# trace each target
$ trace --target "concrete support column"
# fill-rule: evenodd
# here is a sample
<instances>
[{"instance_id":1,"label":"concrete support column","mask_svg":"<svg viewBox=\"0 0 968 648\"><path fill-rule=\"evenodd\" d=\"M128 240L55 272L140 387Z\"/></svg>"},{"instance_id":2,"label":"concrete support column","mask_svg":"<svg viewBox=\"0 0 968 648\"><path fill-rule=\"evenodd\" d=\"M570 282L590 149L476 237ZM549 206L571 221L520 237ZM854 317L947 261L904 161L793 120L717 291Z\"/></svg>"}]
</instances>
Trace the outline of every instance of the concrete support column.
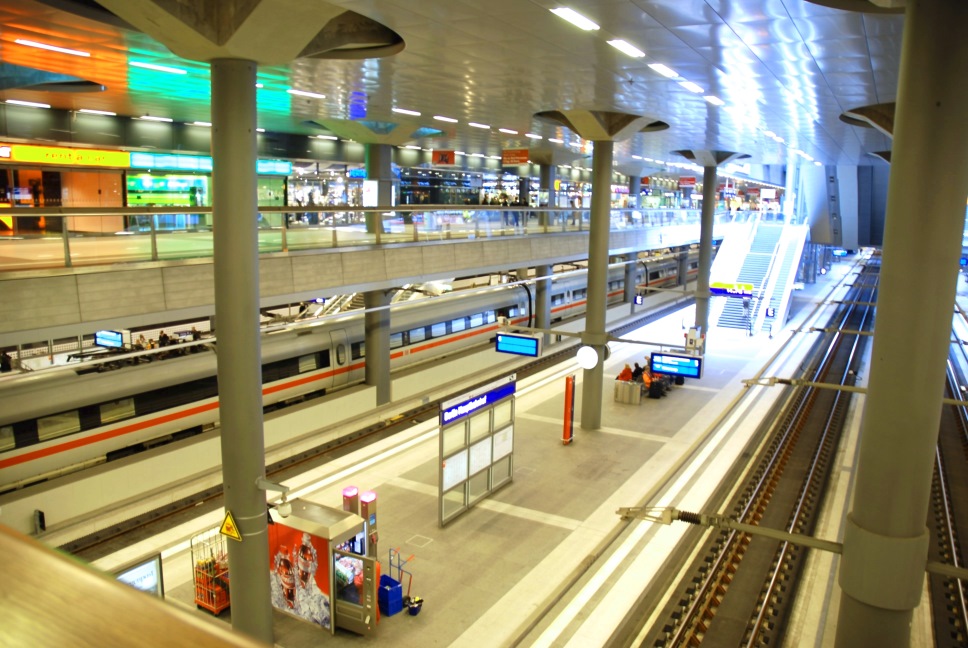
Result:
<instances>
[{"instance_id":1,"label":"concrete support column","mask_svg":"<svg viewBox=\"0 0 968 648\"><path fill-rule=\"evenodd\" d=\"M624 267L624 302L631 305L630 312L635 313L635 297L637 293L636 280L637 254L630 254L625 256L624 260L626 263Z\"/></svg>"},{"instance_id":2,"label":"concrete support column","mask_svg":"<svg viewBox=\"0 0 968 648\"><path fill-rule=\"evenodd\" d=\"M586 369L583 374L581 428L589 430L601 428L601 417L606 336L607 282L609 251L611 176L614 142L599 140L594 142L592 191L589 232L589 247L586 319L585 330L582 337L583 343L593 347L598 351L599 361L593 369Z\"/></svg>"},{"instance_id":3,"label":"concrete support column","mask_svg":"<svg viewBox=\"0 0 968 648\"><path fill-rule=\"evenodd\" d=\"M215 317L218 323L218 358L219 410L225 508L232 513L243 541L228 541L229 568L232 584L230 595L233 628L271 645L273 640L265 492L257 487L257 480L265 475L259 313L259 266L257 232L256 119L256 62L236 59L218 59L211 62L213 188Z\"/></svg>"},{"instance_id":4,"label":"concrete support column","mask_svg":"<svg viewBox=\"0 0 968 648\"><path fill-rule=\"evenodd\" d=\"M543 329L551 329L551 286L552 282L550 278L554 269L549 265L541 265L535 267L536 277L549 277L545 279L537 279L535 287L535 327ZM543 347L550 343L550 334L544 333L542 341Z\"/></svg>"},{"instance_id":5,"label":"concrete support column","mask_svg":"<svg viewBox=\"0 0 968 648\"><path fill-rule=\"evenodd\" d=\"M629 195L628 206L629 208L638 209L640 204L641 182L641 177L637 174L629 177Z\"/></svg>"},{"instance_id":6,"label":"concrete support column","mask_svg":"<svg viewBox=\"0 0 968 648\"><path fill-rule=\"evenodd\" d=\"M843 591L837 623L836 646L909 647L913 610L921 599L929 539L925 523L927 517L955 295L968 182L968 129L964 117L968 86L951 80L968 77L968 43L950 26L968 24L968 3L943 0L907 2L903 37L877 313L867 397L865 401L852 511L848 515L839 579ZM934 181L943 168L945 182ZM932 278L926 289L924 277Z\"/></svg>"},{"instance_id":7,"label":"concrete support column","mask_svg":"<svg viewBox=\"0 0 968 648\"><path fill-rule=\"evenodd\" d=\"M548 201L546 206L550 208L558 207L555 187L556 177L556 167L551 164L542 164L540 167L540 188L548 193ZM543 227L550 224L550 215L546 212L542 212L539 216L539 224Z\"/></svg>"},{"instance_id":8,"label":"concrete support column","mask_svg":"<svg viewBox=\"0 0 968 648\"><path fill-rule=\"evenodd\" d=\"M699 262L696 292L695 323L703 336L708 335L710 294L709 289L712 258L712 238L714 225L717 181L717 166L705 166L703 176L703 203L702 207L699 255Z\"/></svg>"},{"instance_id":9,"label":"concrete support column","mask_svg":"<svg viewBox=\"0 0 968 648\"><path fill-rule=\"evenodd\" d=\"M391 300L391 293L381 290L364 292L365 318L365 383L376 387L376 406L388 404L392 398L390 371L390 309L385 307L389 305Z\"/></svg>"},{"instance_id":10,"label":"concrete support column","mask_svg":"<svg viewBox=\"0 0 968 648\"><path fill-rule=\"evenodd\" d=\"M365 162L367 179L378 181L377 203L380 208L389 208L393 203L393 180L391 163L392 149L390 145L384 144L365 144ZM366 213L366 228L368 233L383 232L382 217L377 213Z\"/></svg>"}]
</instances>

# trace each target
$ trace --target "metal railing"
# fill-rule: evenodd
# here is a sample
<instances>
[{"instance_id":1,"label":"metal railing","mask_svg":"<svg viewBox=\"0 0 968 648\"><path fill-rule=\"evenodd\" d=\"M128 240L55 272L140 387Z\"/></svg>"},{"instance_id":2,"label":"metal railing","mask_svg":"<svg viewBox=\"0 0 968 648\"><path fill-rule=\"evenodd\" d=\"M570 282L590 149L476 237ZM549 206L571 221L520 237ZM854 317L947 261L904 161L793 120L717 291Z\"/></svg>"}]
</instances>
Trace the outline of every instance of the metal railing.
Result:
<instances>
[{"instance_id":1,"label":"metal railing","mask_svg":"<svg viewBox=\"0 0 968 648\"><path fill-rule=\"evenodd\" d=\"M16 208L3 211L2 216L10 219L11 227L0 235L0 271L69 267L127 262L162 261L211 257L213 253L213 211L211 207L164 207L160 208ZM376 208L340 207L260 207L257 222L260 254L347 247L373 246L432 241L512 237L587 232L591 212L586 209L435 205L395 207L391 210ZM699 210L653 209L614 209L610 211L611 230L694 227L698 238ZM731 221L735 215L725 211L717 215L717 223Z\"/></svg>"}]
</instances>

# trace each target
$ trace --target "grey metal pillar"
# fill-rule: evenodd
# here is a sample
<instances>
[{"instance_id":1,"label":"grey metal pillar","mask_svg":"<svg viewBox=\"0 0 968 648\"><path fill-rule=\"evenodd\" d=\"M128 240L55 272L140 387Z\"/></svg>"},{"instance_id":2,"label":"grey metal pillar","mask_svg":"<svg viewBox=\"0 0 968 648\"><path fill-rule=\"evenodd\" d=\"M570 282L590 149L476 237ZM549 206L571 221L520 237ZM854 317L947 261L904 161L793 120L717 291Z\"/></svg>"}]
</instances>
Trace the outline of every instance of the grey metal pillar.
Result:
<instances>
[{"instance_id":1,"label":"grey metal pillar","mask_svg":"<svg viewBox=\"0 0 968 648\"><path fill-rule=\"evenodd\" d=\"M233 628L272 645L273 639L265 492L255 484L265 474L259 317L259 267L257 229L256 122L256 62L236 59L216 59L211 62L214 246L215 314L219 327L217 368L225 508L233 515L243 542L228 541L229 567L232 584L230 592Z\"/></svg>"},{"instance_id":2,"label":"grey metal pillar","mask_svg":"<svg viewBox=\"0 0 968 648\"><path fill-rule=\"evenodd\" d=\"M543 329L551 329L551 277L553 270L551 265L541 265L535 267L536 277L550 277L546 279L537 279L535 283L535 327ZM543 334L542 344L545 346L550 342L550 333Z\"/></svg>"},{"instance_id":3,"label":"grey metal pillar","mask_svg":"<svg viewBox=\"0 0 968 648\"><path fill-rule=\"evenodd\" d=\"M715 208L716 204L717 166L705 166L703 176L703 203L702 207L699 255L699 262L696 291L695 324L700 329L701 335L708 336L710 294L709 289L712 258L712 237L714 226Z\"/></svg>"},{"instance_id":4,"label":"grey metal pillar","mask_svg":"<svg viewBox=\"0 0 968 648\"><path fill-rule=\"evenodd\" d=\"M630 304L630 313L635 313L635 297L637 293L636 278L635 274L637 265L638 254L630 254L625 256L624 277L624 302Z\"/></svg>"},{"instance_id":5,"label":"grey metal pillar","mask_svg":"<svg viewBox=\"0 0 968 648\"><path fill-rule=\"evenodd\" d=\"M877 313L868 391L864 408L853 503L847 522L839 578L842 591L836 641L838 648L861 646L909 647L913 610L921 600L929 540L926 525L956 287L968 181L968 130L964 118L968 86L951 81L968 77L968 43L950 26L968 24L968 3L943 0L907 2L903 37ZM943 168L945 182L935 181Z\"/></svg>"},{"instance_id":6,"label":"grey metal pillar","mask_svg":"<svg viewBox=\"0 0 968 648\"><path fill-rule=\"evenodd\" d=\"M384 308L390 304L391 293L381 290L364 292L365 316L365 383L376 387L376 405L388 404L392 400L390 369L390 309Z\"/></svg>"},{"instance_id":7,"label":"grey metal pillar","mask_svg":"<svg viewBox=\"0 0 968 648\"><path fill-rule=\"evenodd\" d=\"M371 144L365 144L365 161L367 180L377 180L378 184L377 198L379 207L389 208L393 203L393 182L391 161L392 149L390 145L384 144ZM371 212L366 214L366 228L368 233L383 232L382 217L377 213Z\"/></svg>"},{"instance_id":8,"label":"grey metal pillar","mask_svg":"<svg viewBox=\"0 0 968 648\"><path fill-rule=\"evenodd\" d=\"M601 425L601 417L606 336L605 329L606 322L607 284L610 220L611 173L614 145L613 141L594 141L592 193L589 233L588 281L585 331L582 336L583 343L593 347L598 351L599 361L593 369L586 369L583 374L581 428L588 430L598 429Z\"/></svg>"},{"instance_id":9,"label":"grey metal pillar","mask_svg":"<svg viewBox=\"0 0 968 648\"><path fill-rule=\"evenodd\" d=\"M555 185L556 179L556 167L551 164L542 164L540 167L540 185L541 189L547 191L548 197L547 207L551 208L558 207L557 202ZM550 216L548 212L542 212L539 216L539 225L545 226L550 224Z\"/></svg>"},{"instance_id":10,"label":"grey metal pillar","mask_svg":"<svg viewBox=\"0 0 968 648\"><path fill-rule=\"evenodd\" d=\"M640 204L641 184L641 178L639 175L629 176L629 193L628 208L638 209Z\"/></svg>"}]
</instances>

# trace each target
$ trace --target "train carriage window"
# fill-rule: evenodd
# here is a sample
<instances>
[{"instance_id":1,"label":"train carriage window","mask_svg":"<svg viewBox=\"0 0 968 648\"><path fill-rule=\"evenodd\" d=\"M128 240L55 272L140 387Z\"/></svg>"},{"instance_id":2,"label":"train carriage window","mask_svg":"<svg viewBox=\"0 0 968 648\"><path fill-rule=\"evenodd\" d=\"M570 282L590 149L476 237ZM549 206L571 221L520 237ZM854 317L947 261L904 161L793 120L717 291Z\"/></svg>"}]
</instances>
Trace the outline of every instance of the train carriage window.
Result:
<instances>
[{"instance_id":1,"label":"train carriage window","mask_svg":"<svg viewBox=\"0 0 968 648\"><path fill-rule=\"evenodd\" d=\"M79 414L77 410L65 412L38 419L38 439L42 441L62 436L68 434L80 431L81 427Z\"/></svg>"},{"instance_id":2,"label":"train carriage window","mask_svg":"<svg viewBox=\"0 0 968 648\"><path fill-rule=\"evenodd\" d=\"M484 317L483 313L478 313L472 315L470 319L470 325L472 328L482 326L484 323Z\"/></svg>"},{"instance_id":3,"label":"train carriage window","mask_svg":"<svg viewBox=\"0 0 968 648\"><path fill-rule=\"evenodd\" d=\"M426 330L423 326L419 328L416 328L409 331L410 344L412 344L426 340Z\"/></svg>"},{"instance_id":4,"label":"train carriage window","mask_svg":"<svg viewBox=\"0 0 968 648\"><path fill-rule=\"evenodd\" d=\"M335 346L336 354L336 360L337 366L341 366L345 364L347 360L346 355L346 348L345 344L340 343Z\"/></svg>"},{"instance_id":5,"label":"train carriage window","mask_svg":"<svg viewBox=\"0 0 968 648\"><path fill-rule=\"evenodd\" d=\"M392 333L390 336L390 348L392 349L399 348L403 346L403 332L399 333Z\"/></svg>"},{"instance_id":6,"label":"train carriage window","mask_svg":"<svg viewBox=\"0 0 968 648\"><path fill-rule=\"evenodd\" d=\"M313 371L317 369L317 360L318 362L317 354L311 354L303 355L298 358L298 373L303 373Z\"/></svg>"},{"instance_id":7,"label":"train carriage window","mask_svg":"<svg viewBox=\"0 0 968 648\"><path fill-rule=\"evenodd\" d=\"M361 359L365 357L365 342L355 342L351 344L351 359L356 360Z\"/></svg>"},{"instance_id":8,"label":"train carriage window","mask_svg":"<svg viewBox=\"0 0 968 648\"><path fill-rule=\"evenodd\" d=\"M495 311L487 311L484 313L485 319L487 323L492 323L496 322L497 318Z\"/></svg>"},{"instance_id":9,"label":"train carriage window","mask_svg":"<svg viewBox=\"0 0 968 648\"><path fill-rule=\"evenodd\" d=\"M445 322L437 323L431 326L431 337L436 338L444 336L447 334L447 326Z\"/></svg>"},{"instance_id":10,"label":"train carriage window","mask_svg":"<svg viewBox=\"0 0 968 648\"><path fill-rule=\"evenodd\" d=\"M0 427L0 452L6 451L15 448L15 441L13 425Z\"/></svg>"},{"instance_id":11,"label":"train carriage window","mask_svg":"<svg viewBox=\"0 0 968 648\"><path fill-rule=\"evenodd\" d=\"M454 333L465 330L467 321L466 318L460 318L452 320L451 324L451 328Z\"/></svg>"},{"instance_id":12,"label":"train carriage window","mask_svg":"<svg viewBox=\"0 0 968 648\"><path fill-rule=\"evenodd\" d=\"M564 294L553 294L551 300L551 305L554 306L561 305L564 301Z\"/></svg>"},{"instance_id":13,"label":"train carriage window","mask_svg":"<svg viewBox=\"0 0 968 648\"><path fill-rule=\"evenodd\" d=\"M134 398L127 398L100 404L100 420L102 425L108 423L134 417L135 413Z\"/></svg>"},{"instance_id":14,"label":"train carriage window","mask_svg":"<svg viewBox=\"0 0 968 648\"><path fill-rule=\"evenodd\" d=\"M651 271L648 276L650 281L658 280L660 275L659 271Z\"/></svg>"},{"instance_id":15,"label":"train carriage window","mask_svg":"<svg viewBox=\"0 0 968 648\"><path fill-rule=\"evenodd\" d=\"M330 365L330 353L328 349L326 349L317 353L318 359L318 369L328 368Z\"/></svg>"}]
</instances>

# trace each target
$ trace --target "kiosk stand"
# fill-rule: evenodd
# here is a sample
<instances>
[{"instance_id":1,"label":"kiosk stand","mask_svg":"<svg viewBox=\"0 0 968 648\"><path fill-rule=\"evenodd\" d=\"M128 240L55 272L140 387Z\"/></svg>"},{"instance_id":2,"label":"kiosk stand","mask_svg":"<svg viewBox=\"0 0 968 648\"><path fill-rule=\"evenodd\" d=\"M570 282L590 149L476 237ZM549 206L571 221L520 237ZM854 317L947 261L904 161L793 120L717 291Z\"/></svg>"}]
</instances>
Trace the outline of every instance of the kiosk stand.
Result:
<instances>
[{"instance_id":1,"label":"kiosk stand","mask_svg":"<svg viewBox=\"0 0 968 648\"><path fill-rule=\"evenodd\" d=\"M270 509L269 541L270 561L270 583L273 606L282 611L320 626L334 633L337 626L362 635L370 633L377 624L377 561L352 550L364 535L364 520L355 513L328 507L301 500L293 500L291 514L284 517L274 508Z\"/></svg>"}]
</instances>

